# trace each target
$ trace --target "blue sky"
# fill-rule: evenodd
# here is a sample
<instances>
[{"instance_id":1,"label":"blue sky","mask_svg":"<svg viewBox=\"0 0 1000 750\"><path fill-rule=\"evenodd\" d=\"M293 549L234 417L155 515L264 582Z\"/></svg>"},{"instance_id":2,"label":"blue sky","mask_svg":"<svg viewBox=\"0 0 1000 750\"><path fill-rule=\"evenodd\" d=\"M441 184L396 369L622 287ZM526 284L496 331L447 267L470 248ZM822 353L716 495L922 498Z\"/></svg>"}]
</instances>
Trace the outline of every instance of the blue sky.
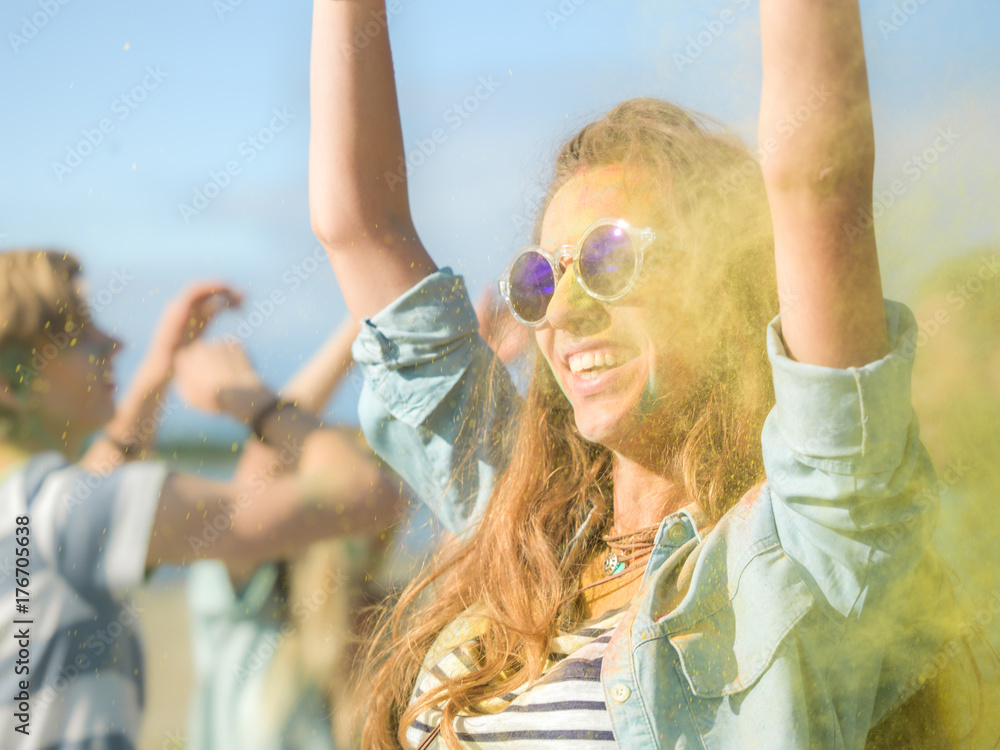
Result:
<instances>
[{"instance_id":1,"label":"blue sky","mask_svg":"<svg viewBox=\"0 0 1000 750\"><path fill-rule=\"evenodd\" d=\"M246 291L251 305L279 288L288 298L246 341L254 359L271 382L279 384L346 314L330 269L320 266L292 290L287 272L314 252L307 202L309 3L220 0L8 0L0 14L0 101L3 107L0 152L0 245L39 245L69 248L82 257L99 319L133 346L119 360L119 381L131 373L161 307L189 279L226 278ZM729 0L688 3L512 0L481 2L396 0L390 26L408 152L440 127L447 135L411 173L411 199L418 230L438 262L459 268L476 291L491 283L528 233L524 223L558 142L589 119L632 95L657 95L710 114L753 144L760 84L757 1ZM905 299L916 278L946 256L998 241L1000 134L1000 6L987 0L862 0L878 148L876 189L889 190L897 179L904 187L877 223L887 294ZM229 164L239 169L196 216L179 209ZM183 412L164 427L169 434L194 428L218 434L219 425ZM951 136L925 172L910 160L941 141L939 130ZM356 382L337 399L334 415L353 419ZM478 89L483 94L465 119L454 109ZM217 326L219 334L233 329L239 320L231 314ZM77 149L88 131L96 146ZM729 24L713 23L726 10Z\"/></svg>"}]
</instances>

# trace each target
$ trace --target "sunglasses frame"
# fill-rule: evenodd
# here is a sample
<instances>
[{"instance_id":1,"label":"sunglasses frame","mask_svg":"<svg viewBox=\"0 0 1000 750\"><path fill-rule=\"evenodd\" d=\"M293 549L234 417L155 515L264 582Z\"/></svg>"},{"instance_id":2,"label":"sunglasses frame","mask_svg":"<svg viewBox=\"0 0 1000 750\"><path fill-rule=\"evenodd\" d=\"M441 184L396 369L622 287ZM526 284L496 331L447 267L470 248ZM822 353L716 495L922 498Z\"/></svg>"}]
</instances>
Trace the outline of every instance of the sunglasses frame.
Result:
<instances>
[{"instance_id":1,"label":"sunglasses frame","mask_svg":"<svg viewBox=\"0 0 1000 750\"><path fill-rule=\"evenodd\" d=\"M589 226L575 245L566 244L556 247L556 255L537 245L529 245L518 252L510 262L498 282L499 291L513 317L522 324L531 327L537 327L546 321L547 315L534 322L523 319L516 311L510 297L510 276L517 262L525 255L533 252L542 256L549 264L553 273L554 283L557 287L563 274L563 261L569 259L567 270L577 265L580 252L585 242L595 230L607 226L613 226L624 230L631 242L635 260L634 272L622 291L613 295L602 295L591 289L582 278L578 267L574 272L574 277L580 285L592 298L605 302L615 301L626 295L632 288L641 270L645 249L656 240L656 232L651 227L635 227L623 219L604 218L596 221Z\"/></svg>"}]
</instances>

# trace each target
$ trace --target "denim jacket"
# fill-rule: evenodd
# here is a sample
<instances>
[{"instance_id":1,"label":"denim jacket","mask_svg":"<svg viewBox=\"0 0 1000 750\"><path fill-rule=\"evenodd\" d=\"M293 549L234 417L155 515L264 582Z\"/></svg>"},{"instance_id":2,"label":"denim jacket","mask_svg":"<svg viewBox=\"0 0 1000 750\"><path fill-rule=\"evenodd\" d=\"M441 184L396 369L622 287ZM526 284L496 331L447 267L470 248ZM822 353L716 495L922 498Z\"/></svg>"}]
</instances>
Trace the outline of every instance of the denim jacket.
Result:
<instances>
[{"instance_id":1,"label":"denim jacket","mask_svg":"<svg viewBox=\"0 0 1000 750\"><path fill-rule=\"evenodd\" d=\"M662 520L637 598L606 649L601 678L616 740L622 748L863 748L869 727L913 694L944 640L928 622L926 600L912 592L915 580L936 582L943 577L927 551L938 512L932 465L920 442L910 399L910 374L916 325L912 313L902 304L885 302L891 353L863 367L840 370L795 362L786 355L778 317L768 326L766 337L777 400L763 427L762 446L767 480L703 535L684 511ZM461 537L477 524L505 461L496 441L470 441L468 435L502 431L520 397L503 373L485 389L493 353L477 333L478 324L462 279L445 268L427 277L363 325L353 351L366 376L358 415L371 445L410 484L450 530ZM459 429L470 415L485 421L476 431Z\"/></svg>"}]
</instances>

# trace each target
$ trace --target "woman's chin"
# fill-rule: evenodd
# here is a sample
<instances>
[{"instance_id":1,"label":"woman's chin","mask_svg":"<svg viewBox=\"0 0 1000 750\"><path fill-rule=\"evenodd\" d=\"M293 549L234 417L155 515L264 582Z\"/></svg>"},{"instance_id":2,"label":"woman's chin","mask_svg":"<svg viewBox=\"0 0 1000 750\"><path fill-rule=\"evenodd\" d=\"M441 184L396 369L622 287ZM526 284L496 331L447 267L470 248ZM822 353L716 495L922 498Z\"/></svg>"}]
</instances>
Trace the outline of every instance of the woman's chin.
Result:
<instances>
[{"instance_id":1,"label":"woman's chin","mask_svg":"<svg viewBox=\"0 0 1000 750\"><path fill-rule=\"evenodd\" d=\"M628 454L645 453L657 446L662 446L670 437L669 430L665 429L669 423L669 411L665 404L657 409L643 411L639 403L642 399L632 399L629 403L624 398L612 407L607 403L595 405L599 408L577 408L574 412L577 429L586 440L603 446L617 453Z\"/></svg>"},{"instance_id":2,"label":"woman's chin","mask_svg":"<svg viewBox=\"0 0 1000 750\"><path fill-rule=\"evenodd\" d=\"M622 443L626 436L632 431L638 427L626 412L618 413L611 413L605 410L600 413L584 413L576 412L575 416L577 428L583 437L590 442L602 445L612 450L616 450L616 446Z\"/></svg>"}]
</instances>

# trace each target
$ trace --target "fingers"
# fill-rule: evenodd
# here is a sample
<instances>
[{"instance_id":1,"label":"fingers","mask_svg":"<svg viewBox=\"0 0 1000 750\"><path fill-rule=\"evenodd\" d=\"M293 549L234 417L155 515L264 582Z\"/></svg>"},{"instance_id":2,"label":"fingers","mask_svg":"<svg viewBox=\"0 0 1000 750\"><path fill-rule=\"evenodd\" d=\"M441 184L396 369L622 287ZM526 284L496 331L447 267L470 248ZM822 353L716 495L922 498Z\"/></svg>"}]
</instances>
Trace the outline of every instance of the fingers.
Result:
<instances>
[{"instance_id":1,"label":"fingers","mask_svg":"<svg viewBox=\"0 0 1000 750\"><path fill-rule=\"evenodd\" d=\"M240 292L226 282L219 280L199 280L188 285L179 295L179 299L187 301L190 306L214 296L219 296L237 305L242 302L243 296Z\"/></svg>"},{"instance_id":2,"label":"fingers","mask_svg":"<svg viewBox=\"0 0 1000 750\"><path fill-rule=\"evenodd\" d=\"M186 345L200 338L208 324L221 312L227 309L240 307L244 298L241 292L221 281L199 281L188 286L177 298L177 309L184 319L179 345Z\"/></svg>"}]
</instances>

